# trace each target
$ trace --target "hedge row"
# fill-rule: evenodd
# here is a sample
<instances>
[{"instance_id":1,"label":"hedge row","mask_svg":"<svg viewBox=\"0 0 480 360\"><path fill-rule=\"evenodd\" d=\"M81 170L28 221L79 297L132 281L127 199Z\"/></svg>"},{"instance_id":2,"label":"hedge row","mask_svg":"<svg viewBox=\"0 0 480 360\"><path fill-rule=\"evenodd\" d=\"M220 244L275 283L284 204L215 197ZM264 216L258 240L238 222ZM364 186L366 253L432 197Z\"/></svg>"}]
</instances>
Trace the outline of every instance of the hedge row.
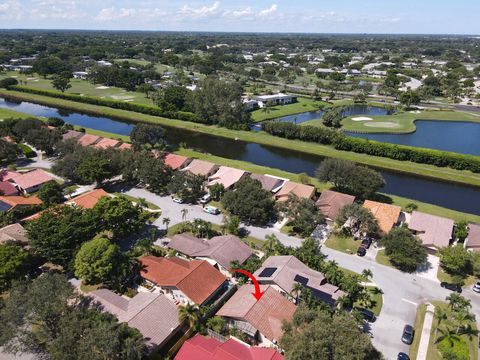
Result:
<instances>
[{"instance_id":1,"label":"hedge row","mask_svg":"<svg viewBox=\"0 0 480 360\"><path fill-rule=\"evenodd\" d=\"M124 110L132 111L146 114L156 116L193 122L202 122L196 114L188 112L178 111L165 111L157 107L120 101L111 99L106 99L88 96L82 96L77 94L63 93L49 90L35 89L16 85L18 86L9 86L9 89L17 91L68 100L95 105L104 106Z\"/></svg>"},{"instance_id":2,"label":"hedge row","mask_svg":"<svg viewBox=\"0 0 480 360\"><path fill-rule=\"evenodd\" d=\"M295 139L329 145L331 145L338 150L348 151L393 159L403 161L434 165L440 167L448 167L459 170L468 170L476 173L480 173L480 157L476 156L437 150L406 146L380 142L347 136L335 130L329 128L306 125L302 126L290 123L274 122L270 121L262 123L262 129L268 133L277 136L289 139Z\"/></svg>"}]
</instances>

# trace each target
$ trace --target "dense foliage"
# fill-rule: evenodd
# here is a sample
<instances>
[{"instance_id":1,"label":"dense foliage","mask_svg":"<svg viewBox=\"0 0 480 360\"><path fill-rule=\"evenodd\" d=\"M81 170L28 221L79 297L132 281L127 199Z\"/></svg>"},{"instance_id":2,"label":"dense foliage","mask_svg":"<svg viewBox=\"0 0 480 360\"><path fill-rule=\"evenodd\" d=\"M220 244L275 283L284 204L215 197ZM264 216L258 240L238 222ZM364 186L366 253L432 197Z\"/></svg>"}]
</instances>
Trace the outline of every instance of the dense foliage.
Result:
<instances>
[{"instance_id":1,"label":"dense foliage","mask_svg":"<svg viewBox=\"0 0 480 360\"><path fill-rule=\"evenodd\" d=\"M385 253L389 258L392 264L399 269L406 272L414 272L420 264L424 263L427 259L427 252L421 241L408 230L408 228L403 227L399 227L393 229L381 239L381 243L385 248Z\"/></svg>"}]
</instances>

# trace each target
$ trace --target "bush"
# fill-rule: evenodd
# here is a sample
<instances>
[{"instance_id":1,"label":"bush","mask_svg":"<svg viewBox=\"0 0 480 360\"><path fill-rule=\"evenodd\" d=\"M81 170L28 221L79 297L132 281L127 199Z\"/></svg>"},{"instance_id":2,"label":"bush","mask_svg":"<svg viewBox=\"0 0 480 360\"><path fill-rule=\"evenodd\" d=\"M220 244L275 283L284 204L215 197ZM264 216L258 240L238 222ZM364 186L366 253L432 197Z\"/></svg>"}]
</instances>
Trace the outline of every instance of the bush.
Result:
<instances>
[{"instance_id":1,"label":"bush","mask_svg":"<svg viewBox=\"0 0 480 360\"><path fill-rule=\"evenodd\" d=\"M470 358L469 353L468 345L463 339L459 338L455 338L451 339L452 342L450 343L449 339L445 338L438 343L437 347L444 359L467 360Z\"/></svg>"},{"instance_id":2,"label":"bush","mask_svg":"<svg viewBox=\"0 0 480 360\"><path fill-rule=\"evenodd\" d=\"M0 80L0 88L10 88L10 87L18 85L18 81L14 78L8 77L10 78L7 78Z\"/></svg>"},{"instance_id":3,"label":"bush","mask_svg":"<svg viewBox=\"0 0 480 360\"><path fill-rule=\"evenodd\" d=\"M26 157L28 158L32 158L37 156L37 153L28 146L24 144L18 144L18 146Z\"/></svg>"}]
</instances>

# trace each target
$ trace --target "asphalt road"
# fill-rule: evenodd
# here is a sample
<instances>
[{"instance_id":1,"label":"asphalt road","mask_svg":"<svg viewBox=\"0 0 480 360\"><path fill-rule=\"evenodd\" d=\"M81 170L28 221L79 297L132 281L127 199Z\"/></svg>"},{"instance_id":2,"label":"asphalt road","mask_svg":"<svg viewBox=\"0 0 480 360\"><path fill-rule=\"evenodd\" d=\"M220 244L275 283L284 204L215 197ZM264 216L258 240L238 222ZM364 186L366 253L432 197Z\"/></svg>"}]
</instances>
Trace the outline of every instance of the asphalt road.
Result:
<instances>
[{"instance_id":1,"label":"asphalt road","mask_svg":"<svg viewBox=\"0 0 480 360\"><path fill-rule=\"evenodd\" d=\"M373 343L384 355L388 359L396 359L399 351L408 353L408 346L401 342L401 337L404 325L408 323L414 325L417 306L422 303L433 300L444 300L451 292L440 287L439 282L412 274L406 274L394 269L377 263L372 259L366 257L362 258L323 247L322 250L330 260L335 260L340 266L359 273L364 269L371 269L373 273L372 281L383 291L383 306L382 311L376 322L372 324L370 329ZM200 205L186 205L174 203L170 197L162 197L141 189L134 188L126 191L128 195L144 198L162 208L162 216L153 224L163 229L162 219L166 216L171 219L170 226L182 221L182 209L188 208L187 220L199 218L218 224L222 224L222 215L216 216L204 213ZM263 228L248 226L251 235L259 239L264 239L265 235L274 233L283 244L290 246L297 246L301 244L301 239L289 236L274 228ZM473 311L477 316L477 322L480 326L480 296L467 288L462 295L472 300Z\"/></svg>"}]
</instances>

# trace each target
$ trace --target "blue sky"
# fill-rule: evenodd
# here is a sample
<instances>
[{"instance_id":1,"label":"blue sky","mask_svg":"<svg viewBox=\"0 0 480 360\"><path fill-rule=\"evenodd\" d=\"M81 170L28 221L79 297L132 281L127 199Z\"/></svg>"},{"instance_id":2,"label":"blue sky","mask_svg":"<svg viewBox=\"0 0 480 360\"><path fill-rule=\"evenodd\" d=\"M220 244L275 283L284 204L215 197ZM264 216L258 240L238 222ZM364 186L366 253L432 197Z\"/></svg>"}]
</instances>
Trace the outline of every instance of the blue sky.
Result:
<instances>
[{"instance_id":1,"label":"blue sky","mask_svg":"<svg viewBox=\"0 0 480 360\"><path fill-rule=\"evenodd\" d=\"M480 34L478 18L480 11L480 0L459 0L455 1L437 0L299 0L186 0L182 1L168 0L0 0L0 28L40 28L128 30L176 30L209 31L311 32L344 33L403 33Z\"/></svg>"}]
</instances>

